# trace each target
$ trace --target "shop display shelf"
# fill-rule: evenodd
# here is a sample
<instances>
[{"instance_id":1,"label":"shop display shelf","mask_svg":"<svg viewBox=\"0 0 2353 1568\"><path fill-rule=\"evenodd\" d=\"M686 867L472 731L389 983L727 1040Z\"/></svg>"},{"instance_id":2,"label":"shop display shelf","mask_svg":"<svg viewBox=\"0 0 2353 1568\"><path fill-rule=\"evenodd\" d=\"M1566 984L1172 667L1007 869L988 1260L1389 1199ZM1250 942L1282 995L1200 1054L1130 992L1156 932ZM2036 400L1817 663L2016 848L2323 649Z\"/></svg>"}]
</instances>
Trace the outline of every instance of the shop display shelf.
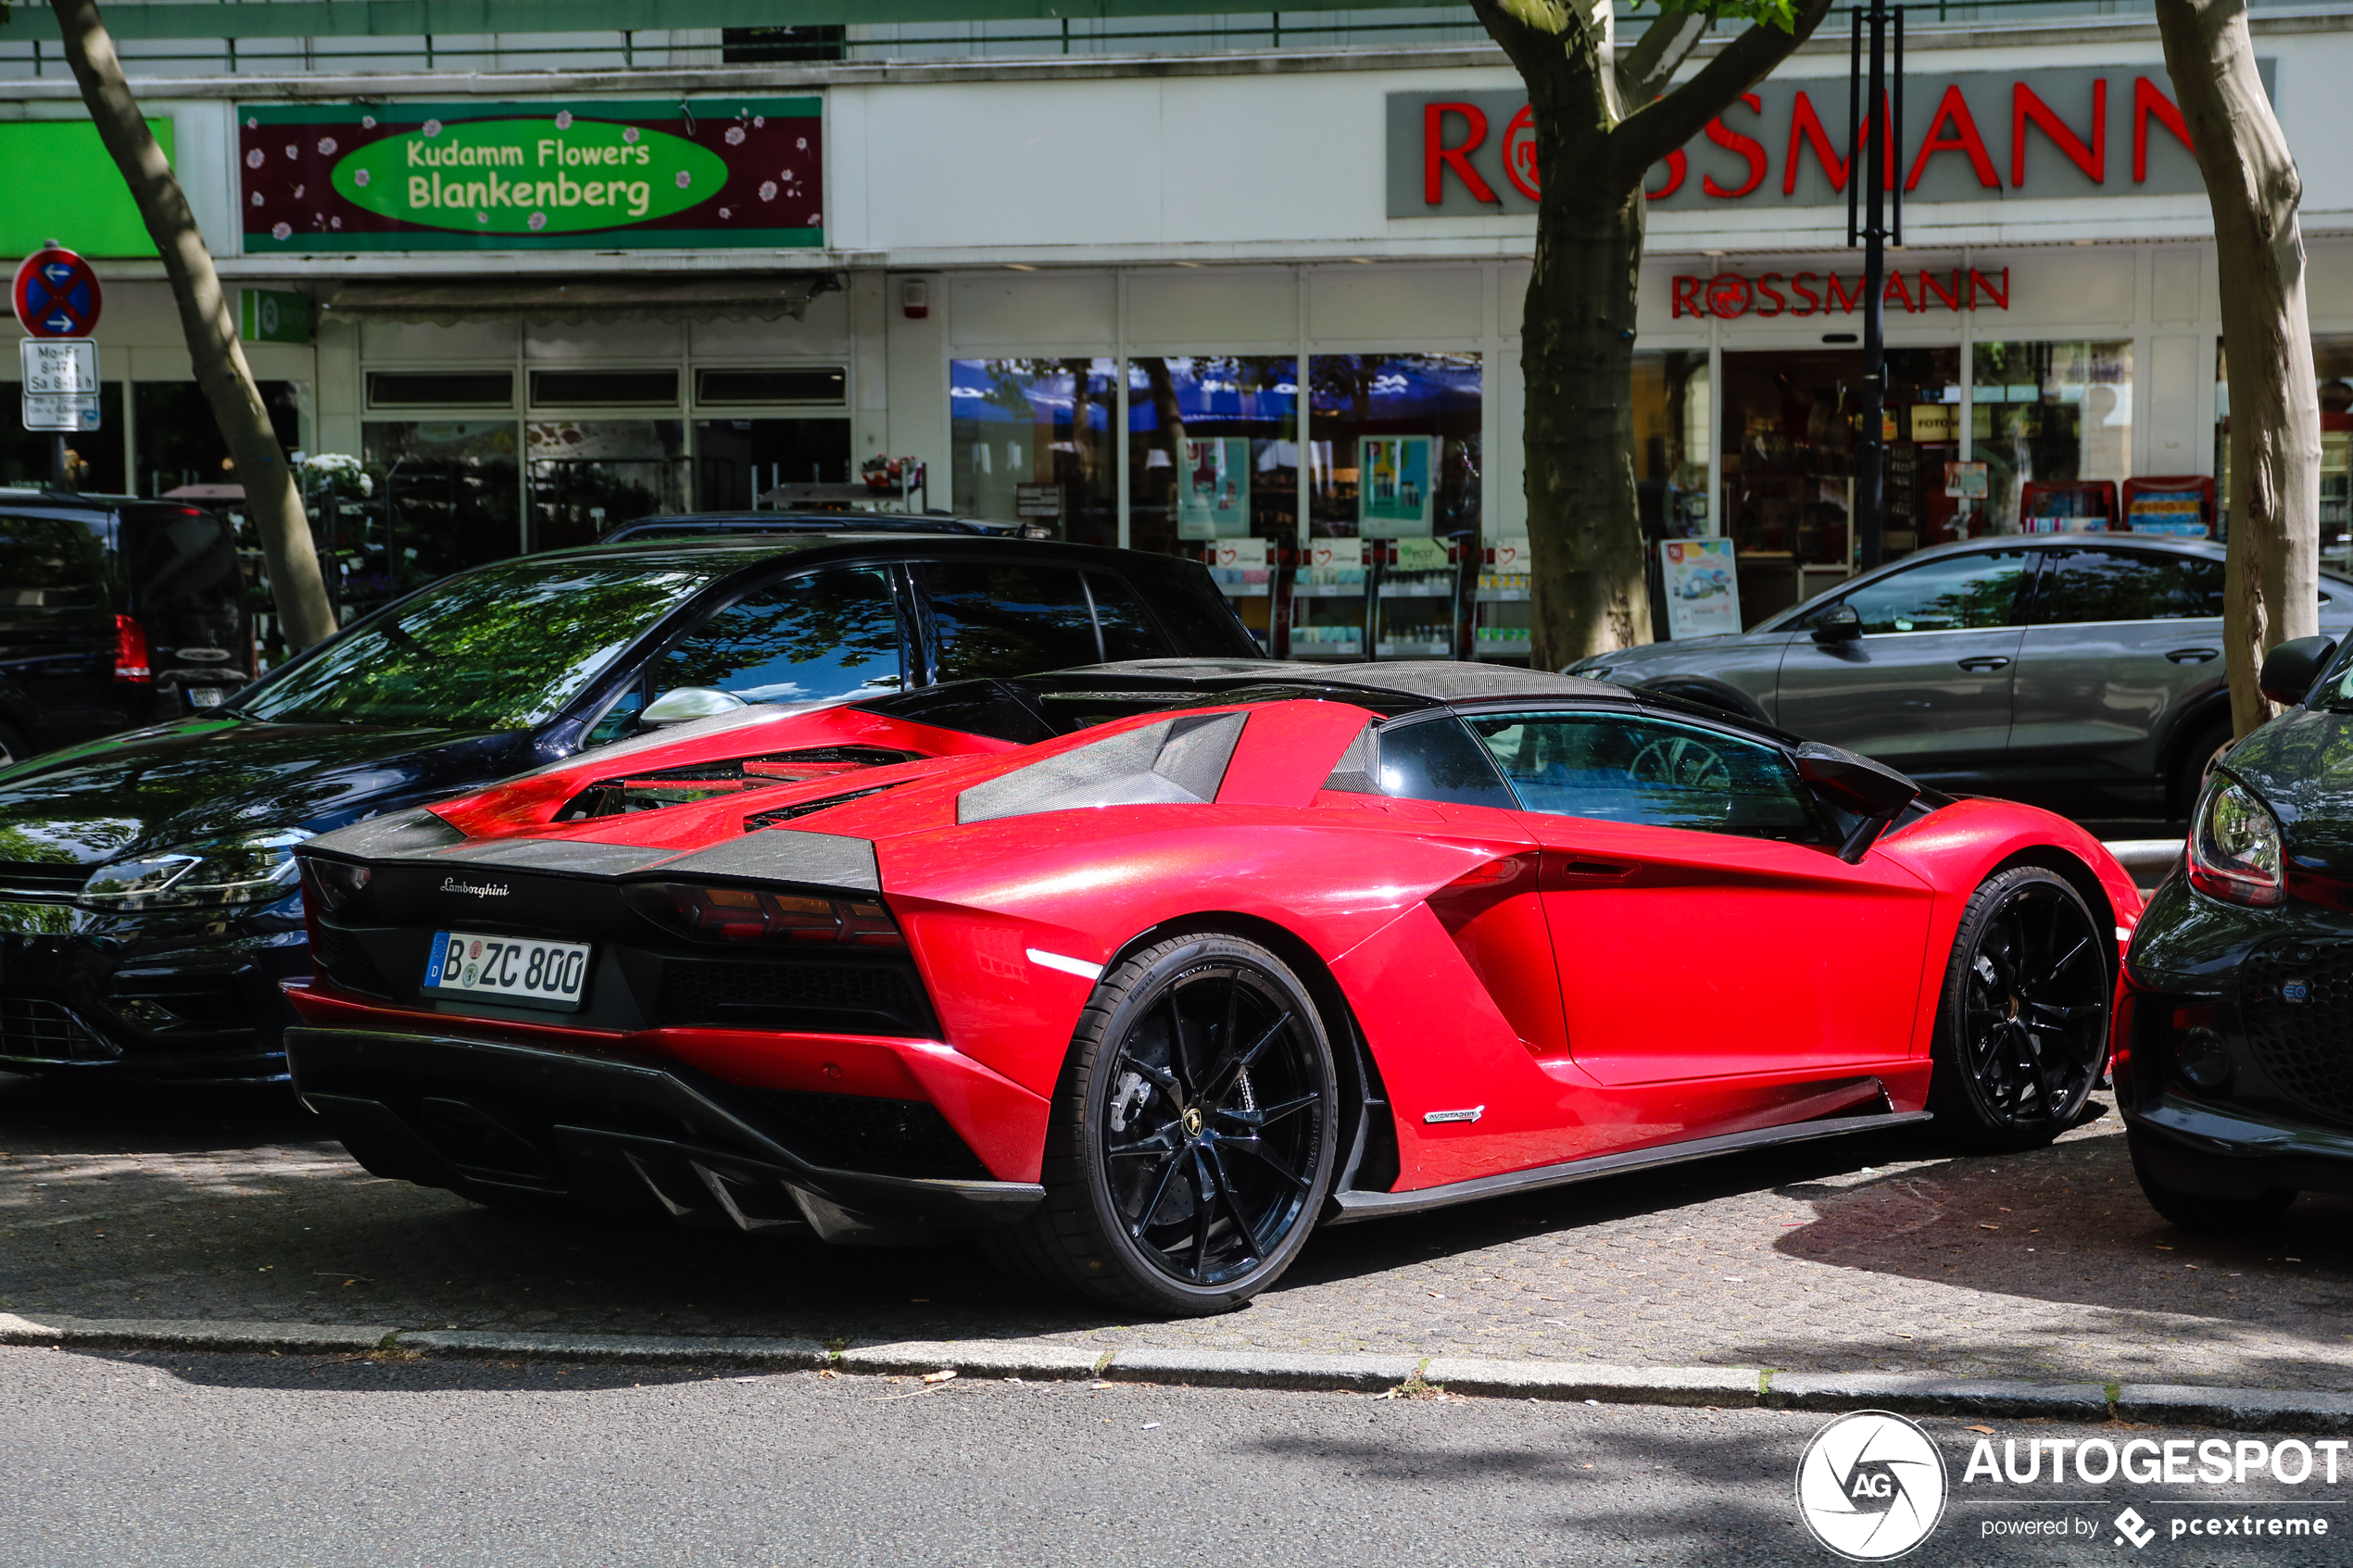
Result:
<instances>
[{"instance_id":1,"label":"shop display shelf","mask_svg":"<svg viewBox=\"0 0 2353 1568\"><path fill-rule=\"evenodd\" d=\"M1376 644L1376 656L1381 658L1447 658L1453 656L1452 643L1441 641L1381 641Z\"/></svg>"},{"instance_id":2,"label":"shop display shelf","mask_svg":"<svg viewBox=\"0 0 2353 1568\"><path fill-rule=\"evenodd\" d=\"M1362 583L1294 583L1291 592L1294 597L1312 598L1363 598L1365 589Z\"/></svg>"},{"instance_id":3,"label":"shop display shelf","mask_svg":"<svg viewBox=\"0 0 2353 1568\"><path fill-rule=\"evenodd\" d=\"M1218 585L1222 593L1229 598L1252 598L1268 596L1272 592L1271 583L1223 583Z\"/></svg>"},{"instance_id":4,"label":"shop display shelf","mask_svg":"<svg viewBox=\"0 0 2353 1568\"><path fill-rule=\"evenodd\" d=\"M1496 588L1481 587L1474 591L1475 601L1483 603L1527 602L1530 599L1530 591L1524 588Z\"/></svg>"},{"instance_id":5,"label":"shop display shelf","mask_svg":"<svg viewBox=\"0 0 2353 1568\"><path fill-rule=\"evenodd\" d=\"M1452 585L1403 583L1391 583L1386 582L1378 588L1378 596L1384 598L1452 598L1453 592Z\"/></svg>"},{"instance_id":6,"label":"shop display shelf","mask_svg":"<svg viewBox=\"0 0 2353 1568\"><path fill-rule=\"evenodd\" d=\"M1473 658L1528 658L1532 651L1532 638L1479 638L1475 641Z\"/></svg>"},{"instance_id":7,"label":"shop display shelf","mask_svg":"<svg viewBox=\"0 0 2353 1568\"><path fill-rule=\"evenodd\" d=\"M1362 642L1347 643L1327 642L1315 643L1294 642L1290 651L1290 659L1305 661L1361 661L1363 655Z\"/></svg>"}]
</instances>

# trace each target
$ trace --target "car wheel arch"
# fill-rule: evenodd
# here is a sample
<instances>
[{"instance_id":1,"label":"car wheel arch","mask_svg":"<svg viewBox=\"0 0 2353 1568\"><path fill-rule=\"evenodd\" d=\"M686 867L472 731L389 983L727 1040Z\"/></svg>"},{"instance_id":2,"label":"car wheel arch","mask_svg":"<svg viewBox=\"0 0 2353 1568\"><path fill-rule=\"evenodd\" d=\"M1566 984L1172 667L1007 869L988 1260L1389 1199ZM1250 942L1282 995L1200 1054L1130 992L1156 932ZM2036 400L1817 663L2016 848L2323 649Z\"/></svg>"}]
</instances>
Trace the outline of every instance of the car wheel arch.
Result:
<instances>
[{"instance_id":1,"label":"car wheel arch","mask_svg":"<svg viewBox=\"0 0 2353 1568\"><path fill-rule=\"evenodd\" d=\"M2186 760L2186 750L2215 724L2232 719L2229 688L2224 685L2184 709L2170 724L2158 752L2158 777L2168 782L2169 794L2171 780ZM2195 799L2172 803L2184 816L2196 804Z\"/></svg>"},{"instance_id":2,"label":"car wheel arch","mask_svg":"<svg viewBox=\"0 0 2353 1568\"><path fill-rule=\"evenodd\" d=\"M1103 963L1107 974L1134 952L1177 936L1221 935L1243 938L1266 948L1290 967L1315 1002L1339 1072L1343 1140L1334 1190L1364 1190L1366 1181L1386 1191L1396 1178L1398 1143L1392 1107L1381 1126L1365 1114L1369 1105L1389 1106L1389 1096L1351 1005L1325 959L1291 930L1264 917L1230 910L1206 910L1165 919L1130 936Z\"/></svg>"},{"instance_id":3,"label":"car wheel arch","mask_svg":"<svg viewBox=\"0 0 2353 1568\"><path fill-rule=\"evenodd\" d=\"M2037 846L2020 849L1986 871L1979 880L1979 884L2018 866L2032 866L2049 872L2066 881L2084 901L2101 929L2112 931L2118 927L2117 912L2096 873L2082 859L2055 846ZM2112 944L2103 943L2100 949L2111 993L2117 982L2122 956Z\"/></svg>"}]
</instances>

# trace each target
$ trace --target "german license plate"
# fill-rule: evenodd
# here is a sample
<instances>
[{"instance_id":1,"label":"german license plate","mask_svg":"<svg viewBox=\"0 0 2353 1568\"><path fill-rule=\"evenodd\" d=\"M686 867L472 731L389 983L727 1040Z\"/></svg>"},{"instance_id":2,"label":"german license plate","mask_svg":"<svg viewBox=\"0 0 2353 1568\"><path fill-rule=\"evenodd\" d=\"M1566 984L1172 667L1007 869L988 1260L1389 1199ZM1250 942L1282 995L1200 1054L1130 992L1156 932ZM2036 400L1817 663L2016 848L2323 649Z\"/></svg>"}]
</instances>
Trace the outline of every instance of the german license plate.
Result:
<instances>
[{"instance_id":1,"label":"german license plate","mask_svg":"<svg viewBox=\"0 0 2353 1568\"><path fill-rule=\"evenodd\" d=\"M225 694L221 687L189 687L189 694L193 705L197 708L208 708L220 706Z\"/></svg>"},{"instance_id":2,"label":"german license plate","mask_svg":"<svg viewBox=\"0 0 2353 1568\"><path fill-rule=\"evenodd\" d=\"M577 1010L582 1005L592 950L591 946L453 931L436 932L423 981L426 994L485 997L561 1010Z\"/></svg>"}]
</instances>

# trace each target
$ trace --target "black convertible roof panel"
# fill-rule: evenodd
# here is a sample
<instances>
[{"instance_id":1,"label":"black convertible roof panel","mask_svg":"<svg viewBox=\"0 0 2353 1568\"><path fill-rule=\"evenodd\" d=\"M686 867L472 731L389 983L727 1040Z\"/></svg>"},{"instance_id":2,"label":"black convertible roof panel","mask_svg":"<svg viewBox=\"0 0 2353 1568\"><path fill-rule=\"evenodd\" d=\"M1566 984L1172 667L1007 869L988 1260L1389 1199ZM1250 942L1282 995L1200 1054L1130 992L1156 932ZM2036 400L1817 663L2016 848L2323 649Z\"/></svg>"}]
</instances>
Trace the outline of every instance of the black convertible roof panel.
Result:
<instances>
[{"instance_id":1,"label":"black convertible roof panel","mask_svg":"<svg viewBox=\"0 0 2353 1568\"><path fill-rule=\"evenodd\" d=\"M1112 663L1057 672L1057 676L1139 677L1213 689L1244 684L1347 688L1389 694L1438 704L1494 699L1593 698L1629 701L1628 690L1604 682L1494 664L1436 659L1337 665L1299 661L1213 660L1173 658Z\"/></svg>"}]
</instances>

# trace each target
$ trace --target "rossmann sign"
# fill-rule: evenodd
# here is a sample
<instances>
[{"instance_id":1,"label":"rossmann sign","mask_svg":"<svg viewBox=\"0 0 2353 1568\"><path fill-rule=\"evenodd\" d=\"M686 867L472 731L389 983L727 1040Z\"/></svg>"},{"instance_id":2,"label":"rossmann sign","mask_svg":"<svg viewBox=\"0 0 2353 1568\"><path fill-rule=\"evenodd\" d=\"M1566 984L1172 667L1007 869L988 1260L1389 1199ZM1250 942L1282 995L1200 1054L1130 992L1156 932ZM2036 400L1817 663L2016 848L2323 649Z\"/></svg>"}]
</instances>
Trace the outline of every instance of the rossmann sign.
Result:
<instances>
[{"instance_id":1,"label":"rossmann sign","mask_svg":"<svg viewBox=\"0 0 2353 1568\"><path fill-rule=\"evenodd\" d=\"M1908 78L1901 125L1881 179L1913 201L1940 202L2203 194L2182 114L2161 66L1936 74ZM1843 78L1766 82L1708 124L1702 135L1653 169L1645 193L1658 209L1843 206L1846 200L1849 94ZM1394 218L1531 211L1541 190L1532 118L1524 91L1392 94L1388 96L1388 215ZM2267 91L2272 90L2275 61L2259 62Z\"/></svg>"}]
</instances>

